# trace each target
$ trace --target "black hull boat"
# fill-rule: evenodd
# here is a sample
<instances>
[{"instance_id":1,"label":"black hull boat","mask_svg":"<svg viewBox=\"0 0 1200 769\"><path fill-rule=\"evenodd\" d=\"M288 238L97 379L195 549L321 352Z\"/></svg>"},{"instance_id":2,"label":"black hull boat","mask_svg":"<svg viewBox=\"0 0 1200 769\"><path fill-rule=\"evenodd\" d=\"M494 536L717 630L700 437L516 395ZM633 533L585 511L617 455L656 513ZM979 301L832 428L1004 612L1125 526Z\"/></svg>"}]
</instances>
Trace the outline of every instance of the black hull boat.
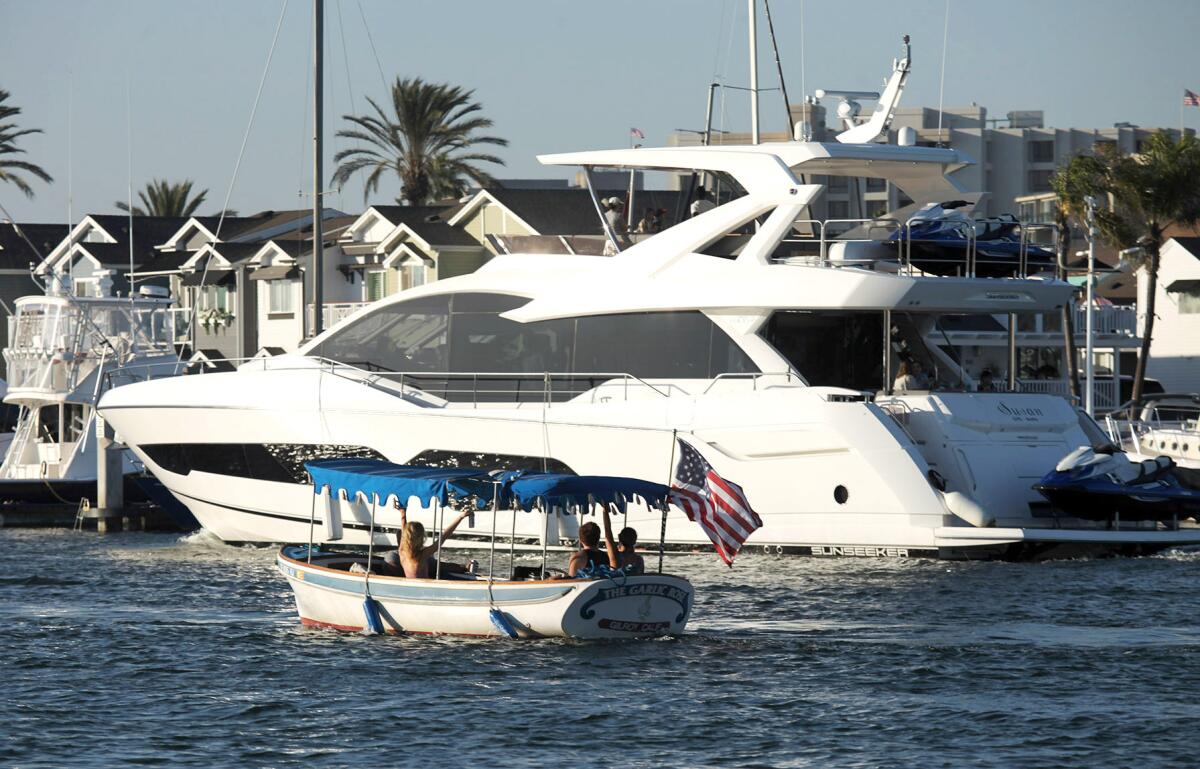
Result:
<instances>
[{"instance_id":1,"label":"black hull boat","mask_svg":"<svg viewBox=\"0 0 1200 769\"><path fill-rule=\"evenodd\" d=\"M1200 489L1192 486L1178 473L1173 461L1168 456L1139 462L1130 460L1124 453L1112 447L1106 447L1098 450L1084 447L1067 456L1034 487L1057 509L1069 516L1095 521L1155 521L1169 523L1192 517L1200 517Z\"/></svg>"}]
</instances>

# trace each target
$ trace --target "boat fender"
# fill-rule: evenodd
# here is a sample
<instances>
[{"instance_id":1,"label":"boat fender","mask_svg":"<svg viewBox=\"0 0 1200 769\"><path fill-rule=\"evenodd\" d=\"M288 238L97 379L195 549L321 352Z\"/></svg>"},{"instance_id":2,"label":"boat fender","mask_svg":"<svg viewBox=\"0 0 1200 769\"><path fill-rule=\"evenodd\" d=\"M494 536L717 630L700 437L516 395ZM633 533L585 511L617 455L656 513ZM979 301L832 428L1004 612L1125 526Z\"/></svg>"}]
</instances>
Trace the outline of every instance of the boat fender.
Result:
<instances>
[{"instance_id":1,"label":"boat fender","mask_svg":"<svg viewBox=\"0 0 1200 769\"><path fill-rule=\"evenodd\" d=\"M518 634L505 614L497 608L493 608L488 612L493 625L497 630L501 634L514 639L518 638Z\"/></svg>"},{"instance_id":2,"label":"boat fender","mask_svg":"<svg viewBox=\"0 0 1200 769\"><path fill-rule=\"evenodd\" d=\"M966 493L955 491L943 492L943 499L948 510L956 516L976 527L987 527L994 524L994 517L977 501Z\"/></svg>"},{"instance_id":3,"label":"boat fender","mask_svg":"<svg viewBox=\"0 0 1200 769\"><path fill-rule=\"evenodd\" d=\"M384 630L380 612L379 603L373 598L368 596L364 598L363 606L366 623L362 634L369 635L383 634Z\"/></svg>"}]
</instances>

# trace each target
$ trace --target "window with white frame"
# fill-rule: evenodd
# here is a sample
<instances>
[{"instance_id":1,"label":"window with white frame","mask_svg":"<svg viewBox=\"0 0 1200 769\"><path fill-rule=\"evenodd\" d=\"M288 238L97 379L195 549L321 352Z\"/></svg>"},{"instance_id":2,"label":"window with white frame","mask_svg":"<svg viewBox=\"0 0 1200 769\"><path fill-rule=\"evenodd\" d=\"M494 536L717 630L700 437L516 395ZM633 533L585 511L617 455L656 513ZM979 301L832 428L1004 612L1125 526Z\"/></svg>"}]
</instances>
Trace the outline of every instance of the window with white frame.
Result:
<instances>
[{"instance_id":1,"label":"window with white frame","mask_svg":"<svg viewBox=\"0 0 1200 769\"><path fill-rule=\"evenodd\" d=\"M266 281L268 288L268 312L272 314L289 314L294 312L293 302L294 288L295 281L282 279L280 280L270 280Z\"/></svg>"},{"instance_id":2,"label":"window with white frame","mask_svg":"<svg viewBox=\"0 0 1200 769\"><path fill-rule=\"evenodd\" d=\"M365 301L372 302L380 300L387 296L387 272L384 270L370 271L366 275L365 287L366 291Z\"/></svg>"},{"instance_id":3,"label":"window with white frame","mask_svg":"<svg viewBox=\"0 0 1200 769\"><path fill-rule=\"evenodd\" d=\"M426 266L423 262L407 265L406 270L408 279L407 283L409 288L424 285L427 280L427 270Z\"/></svg>"},{"instance_id":4,"label":"window with white frame","mask_svg":"<svg viewBox=\"0 0 1200 769\"><path fill-rule=\"evenodd\" d=\"M216 309L228 312L229 310L228 289L224 286L210 286L202 286L198 291L198 304L200 310L207 310Z\"/></svg>"}]
</instances>

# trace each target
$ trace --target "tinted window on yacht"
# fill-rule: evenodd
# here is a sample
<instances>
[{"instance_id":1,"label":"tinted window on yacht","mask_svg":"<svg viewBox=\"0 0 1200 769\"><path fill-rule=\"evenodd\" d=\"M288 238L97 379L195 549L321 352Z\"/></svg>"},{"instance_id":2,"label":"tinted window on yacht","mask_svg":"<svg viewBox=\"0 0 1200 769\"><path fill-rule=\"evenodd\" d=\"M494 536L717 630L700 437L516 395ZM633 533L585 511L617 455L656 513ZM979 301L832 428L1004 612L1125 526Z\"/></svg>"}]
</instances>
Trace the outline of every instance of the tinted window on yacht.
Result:
<instances>
[{"instance_id":1,"label":"tinted window on yacht","mask_svg":"<svg viewBox=\"0 0 1200 769\"><path fill-rule=\"evenodd\" d=\"M574 373L628 373L640 378L709 378L724 373L750 373L759 371L741 349L708 318L698 311L620 314L520 323L501 318L499 314L523 305L528 299L500 294L464 293L447 296L425 297L380 308L342 330L311 351L313 355L373 370L404 372L421 389L453 401L483 401L564 400L595 385L594 378L570 376ZM486 374L478 377L448 377L442 374ZM546 380L544 373L560 375Z\"/></svg>"},{"instance_id":2,"label":"tinted window on yacht","mask_svg":"<svg viewBox=\"0 0 1200 769\"><path fill-rule=\"evenodd\" d=\"M157 466L183 476L193 471L282 483L308 483L307 474L304 468L304 461L326 458L366 458L384 460L384 456L373 450L362 446L300 444L149 444L140 447Z\"/></svg>"},{"instance_id":3,"label":"tinted window on yacht","mask_svg":"<svg viewBox=\"0 0 1200 769\"><path fill-rule=\"evenodd\" d=\"M520 470L569 474L577 474L569 466L559 460L549 457L542 457L429 449L421 452L405 464L419 466L456 468L465 467L493 470Z\"/></svg>"},{"instance_id":4,"label":"tinted window on yacht","mask_svg":"<svg viewBox=\"0 0 1200 769\"><path fill-rule=\"evenodd\" d=\"M775 312L769 321L763 335L812 386L835 386L861 390L878 390L883 386L882 357L883 317L881 312L861 312L833 313L824 311L819 313L799 312Z\"/></svg>"},{"instance_id":5,"label":"tinted window on yacht","mask_svg":"<svg viewBox=\"0 0 1200 769\"><path fill-rule=\"evenodd\" d=\"M757 368L726 334L700 312L664 312L581 317L577 320L575 371L602 373L629 373L640 378L710 378L722 373L756 372Z\"/></svg>"}]
</instances>

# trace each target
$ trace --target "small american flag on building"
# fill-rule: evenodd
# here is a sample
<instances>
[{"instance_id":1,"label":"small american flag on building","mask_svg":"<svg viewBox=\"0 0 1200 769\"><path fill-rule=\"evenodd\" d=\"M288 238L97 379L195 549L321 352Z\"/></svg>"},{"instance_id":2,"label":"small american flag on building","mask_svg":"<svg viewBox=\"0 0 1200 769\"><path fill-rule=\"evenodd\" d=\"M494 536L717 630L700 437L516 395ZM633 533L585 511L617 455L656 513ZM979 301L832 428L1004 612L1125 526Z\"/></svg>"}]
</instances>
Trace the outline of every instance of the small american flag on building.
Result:
<instances>
[{"instance_id":1,"label":"small american flag on building","mask_svg":"<svg viewBox=\"0 0 1200 769\"><path fill-rule=\"evenodd\" d=\"M1183 106L1195 106L1200 107L1200 95L1188 89L1184 89L1183 102Z\"/></svg>"},{"instance_id":2,"label":"small american flag on building","mask_svg":"<svg viewBox=\"0 0 1200 769\"><path fill-rule=\"evenodd\" d=\"M747 538L762 525L762 520L752 509L740 486L721 477L693 446L677 437L680 457L673 476L670 490L671 501L685 512L690 520L698 523L713 542L718 555L729 566Z\"/></svg>"},{"instance_id":3,"label":"small american flag on building","mask_svg":"<svg viewBox=\"0 0 1200 769\"><path fill-rule=\"evenodd\" d=\"M644 139L645 137L644 133L640 129L635 127L630 127L630 135L638 139Z\"/></svg>"}]
</instances>

